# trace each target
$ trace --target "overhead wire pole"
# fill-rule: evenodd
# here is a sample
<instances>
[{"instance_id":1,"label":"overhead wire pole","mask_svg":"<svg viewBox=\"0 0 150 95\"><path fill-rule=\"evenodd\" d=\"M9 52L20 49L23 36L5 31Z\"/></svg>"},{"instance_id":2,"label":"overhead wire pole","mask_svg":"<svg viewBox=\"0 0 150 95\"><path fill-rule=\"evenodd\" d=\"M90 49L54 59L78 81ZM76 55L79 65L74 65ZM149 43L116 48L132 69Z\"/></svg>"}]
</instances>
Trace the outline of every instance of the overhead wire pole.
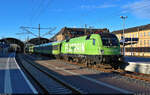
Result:
<instances>
[{"instance_id":1,"label":"overhead wire pole","mask_svg":"<svg viewBox=\"0 0 150 95\"><path fill-rule=\"evenodd\" d=\"M47 36L45 35L52 34L50 33L56 29L56 27L52 28L41 28L39 23L38 27L27 27L21 26L20 28L24 30L24 31L28 31L27 32L21 33L17 33L17 35L26 34L32 34L32 35L37 37L38 39L39 37L39 45L41 42L40 43L41 34L41 29L47 29L45 30L50 29L50 31L49 31L43 35L41 36ZM29 30L30 29L37 29L38 31L38 35L37 35Z\"/></svg>"},{"instance_id":2,"label":"overhead wire pole","mask_svg":"<svg viewBox=\"0 0 150 95\"><path fill-rule=\"evenodd\" d=\"M40 37L40 23L39 25L39 39Z\"/></svg>"},{"instance_id":3,"label":"overhead wire pole","mask_svg":"<svg viewBox=\"0 0 150 95\"><path fill-rule=\"evenodd\" d=\"M39 25L39 44L40 42L40 23Z\"/></svg>"},{"instance_id":4,"label":"overhead wire pole","mask_svg":"<svg viewBox=\"0 0 150 95\"><path fill-rule=\"evenodd\" d=\"M85 34L87 34L87 29L86 31L87 25L86 23L85 26Z\"/></svg>"},{"instance_id":5,"label":"overhead wire pole","mask_svg":"<svg viewBox=\"0 0 150 95\"><path fill-rule=\"evenodd\" d=\"M125 25L125 19L128 17L126 16L120 16L121 19L123 19L123 56L125 56L125 37L124 33Z\"/></svg>"}]
</instances>

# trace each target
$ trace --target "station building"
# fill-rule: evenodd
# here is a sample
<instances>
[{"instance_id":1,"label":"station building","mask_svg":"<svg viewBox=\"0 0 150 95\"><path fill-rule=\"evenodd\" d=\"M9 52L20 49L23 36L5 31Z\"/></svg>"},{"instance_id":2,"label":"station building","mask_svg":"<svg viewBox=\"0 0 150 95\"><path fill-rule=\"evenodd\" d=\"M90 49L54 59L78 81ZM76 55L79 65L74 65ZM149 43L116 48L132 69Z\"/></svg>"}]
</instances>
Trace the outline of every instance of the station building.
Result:
<instances>
[{"instance_id":1,"label":"station building","mask_svg":"<svg viewBox=\"0 0 150 95\"><path fill-rule=\"evenodd\" d=\"M146 24L148 25L144 25L130 28L124 30L124 35L126 40L125 43L125 55L130 56L144 56L148 57L146 56L150 57L150 24ZM123 30L118 30L116 31L111 32L115 34L116 34L116 35L120 41L121 43L123 36ZM123 55L123 45L121 45L121 51ZM134 39L138 39L139 40L134 40Z\"/></svg>"},{"instance_id":2,"label":"station building","mask_svg":"<svg viewBox=\"0 0 150 95\"><path fill-rule=\"evenodd\" d=\"M55 36L50 39L52 41L62 41L63 40L72 38L82 36L91 34L96 33L104 32L108 32L110 31L106 28L100 29L86 28L73 28L65 27L61 29Z\"/></svg>"}]
</instances>

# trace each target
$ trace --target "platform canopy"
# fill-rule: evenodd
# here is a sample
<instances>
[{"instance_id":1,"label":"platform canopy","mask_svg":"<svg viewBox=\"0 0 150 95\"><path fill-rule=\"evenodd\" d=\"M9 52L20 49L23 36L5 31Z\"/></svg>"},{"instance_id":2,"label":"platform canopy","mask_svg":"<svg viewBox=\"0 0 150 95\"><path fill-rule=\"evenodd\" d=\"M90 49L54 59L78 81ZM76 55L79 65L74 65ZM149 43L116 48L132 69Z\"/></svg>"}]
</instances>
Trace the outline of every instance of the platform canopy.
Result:
<instances>
[{"instance_id":1,"label":"platform canopy","mask_svg":"<svg viewBox=\"0 0 150 95\"><path fill-rule=\"evenodd\" d=\"M14 44L18 45L19 49L19 51L23 51L24 49L24 44L21 40L14 38L2 38L1 40L0 38L0 42L3 42L10 45L14 45Z\"/></svg>"}]
</instances>

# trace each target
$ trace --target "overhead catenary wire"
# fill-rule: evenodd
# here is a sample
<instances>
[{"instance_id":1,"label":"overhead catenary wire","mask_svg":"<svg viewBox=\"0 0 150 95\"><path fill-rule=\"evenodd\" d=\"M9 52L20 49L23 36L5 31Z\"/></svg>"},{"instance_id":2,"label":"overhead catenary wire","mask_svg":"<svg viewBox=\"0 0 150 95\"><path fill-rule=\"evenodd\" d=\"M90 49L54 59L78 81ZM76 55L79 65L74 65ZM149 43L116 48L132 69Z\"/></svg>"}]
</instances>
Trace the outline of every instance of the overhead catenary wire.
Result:
<instances>
[{"instance_id":1,"label":"overhead catenary wire","mask_svg":"<svg viewBox=\"0 0 150 95\"><path fill-rule=\"evenodd\" d=\"M58 27L50 28L41 28L39 23L39 27L27 27L21 26L20 29L22 29L22 30L27 32L17 33L17 35L19 35L30 34L36 37L40 38L41 37L40 33L41 35L40 30L43 29L41 30L45 29L49 29L50 30L41 36L45 36L51 34L52 36L53 33L52 32ZM38 35L30 31L29 29L39 30L39 34Z\"/></svg>"},{"instance_id":2,"label":"overhead catenary wire","mask_svg":"<svg viewBox=\"0 0 150 95\"><path fill-rule=\"evenodd\" d=\"M44 2L39 2L41 3L38 9L35 13L33 17L32 15L31 23L33 23L37 22L39 18L46 10L47 8L48 10L48 7L52 1L53 0L45 0L45 2L43 1Z\"/></svg>"},{"instance_id":3,"label":"overhead catenary wire","mask_svg":"<svg viewBox=\"0 0 150 95\"><path fill-rule=\"evenodd\" d=\"M39 3L35 4L37 5L37 7L33 8L31 14L31 19L30 17L31 24L31 26L33 22L35 18L35 17L43 5L43 4L45 0L39 0L41 1L37 0Z\"/></svg>"}]
</instances>

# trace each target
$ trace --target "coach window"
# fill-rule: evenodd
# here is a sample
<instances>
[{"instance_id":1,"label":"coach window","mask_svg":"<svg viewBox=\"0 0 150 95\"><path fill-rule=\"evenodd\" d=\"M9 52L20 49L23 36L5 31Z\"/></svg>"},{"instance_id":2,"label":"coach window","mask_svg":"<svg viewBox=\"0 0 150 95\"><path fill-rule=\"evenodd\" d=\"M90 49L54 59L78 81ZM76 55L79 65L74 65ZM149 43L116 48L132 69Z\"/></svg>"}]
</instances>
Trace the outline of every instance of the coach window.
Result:
<instances>
[{"instance_id":1,"label":"coach window","mask_svg":"<svg viewBox=\"0 0 150 95\"><path fill-rule=\"evenodd\" d=\"M58 45L54 45L53 48L53 50L58 50Z\"/></svg>"},{"instance_id":2,"label":"coach window","mask_svg":"<svg viewBox=\"0 0 150 95\"><path fill-rule=\"evenodd\" d=\"M49 49L52 50L54 48L51 46L49 46Z\"/></svg>"}]
</instances>

